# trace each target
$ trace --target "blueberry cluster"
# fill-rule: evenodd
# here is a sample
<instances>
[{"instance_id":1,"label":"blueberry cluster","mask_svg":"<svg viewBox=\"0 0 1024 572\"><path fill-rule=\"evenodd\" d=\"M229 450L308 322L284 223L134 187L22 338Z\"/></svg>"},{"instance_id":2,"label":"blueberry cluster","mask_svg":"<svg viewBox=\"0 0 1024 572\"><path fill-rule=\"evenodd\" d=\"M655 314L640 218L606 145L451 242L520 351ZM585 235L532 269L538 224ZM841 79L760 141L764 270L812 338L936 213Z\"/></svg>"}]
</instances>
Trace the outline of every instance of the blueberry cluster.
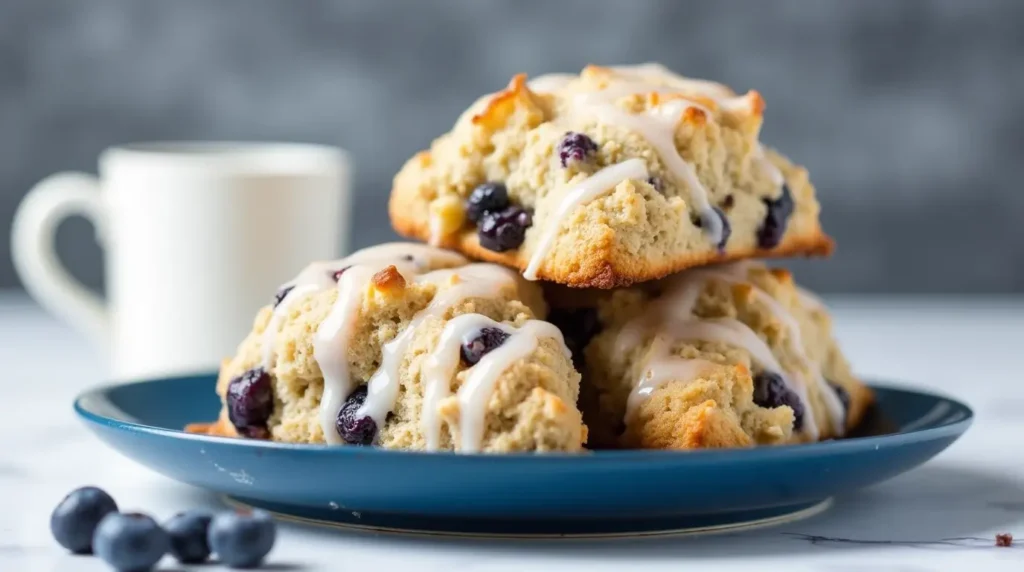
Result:
<instances>
[{"instance_id":1,"label":"blueberry cluster","mask_svg":"<svg viewBox=\"0 0 1024 572\"><path fill-rule=\"evenodd\" d=\"M481 360L483 356L492 351L504 343L510 335L502 330L497 328L486 327L482 329L473 336L468 339L463 340L460 350L462 359L467 365L472 366L476 364Z\"/></svg>"},{"instance_id":2,"label":"blueberry cluster","mask_svg":"<svg viewBox=\"0 0 1024 572\"><path fill-rule=\"evenodd\" d=\"M532 214L520 206L510 204L506 186L499 182L488 182L475 187L466 202L466 210L467 218L477 224L480 246L496 252L503 252L517 248L524 242L526 229L532 225Z\"/></svg>"},{"instance_id":3,"label":"blueberry cluster","mask_svg":"<svg viewBox=\"0 0 1024 572\"><path fill-rule=\"evenodd\" d=\"M264 439L269 438L269 432L266 424L273 410L272 380L270 376L263 368L259 367L247 371L230 381L226 393L226 404L229 418L233 425L240 434L252 438Z\"/></svg>"},{"instance_id":4,"label":"blueberry cluster","mask_svg":"<svg viewBox=\"0 0 1024 572\"><path fill-rule=\"evenodd\" d=\"M788 185L783 184L781 196L776 199L763 199L767 209L765 218L757 232L758 246L763 249L771 249L779 244L785 232L788 221L794 210L794 204L792 195Z\"/></svg>"},{"instance_id":5,"label":"blueberry cluster","mask_svg":"<svg viewBox=\"0 0 1024 572\"><path fill-rule=\"evenodd\" d=\"M199 511L190 511L177 514L160 527L149 515L133 512L119 512L115 501L109 494L96 487L83 487L70 492L53 511L50 522L51 533L60 545L76 554L96 554L117 572L140 572L151 570L164 555L169 553L181 563L192 564L205 562L214 553L219 562L233 568L251 568L259 566L272 548L276 537L276 526L270 515L262 511L246 511L224 512L215 515Z\"/></svg>"},{"instance_id":6,"label":"blueberry cluster","mask_svg":"<svg viewBox=\"0 0 1024 572\"><path fill-rule=\"evenodd\" d=\"M338 414L336 422L336 428L340 437L348 444L366 446L373 444L378 429L375 421L369 416L358 417L358 410L365 402L368 392L367 385L362 385L350 394Z\"/></svg>"},{"instance_id":7,"label":"blueberry cluster","mask_svg":"<svg viewBox=\"0 0 1024 572\"><path fill-rule=\"evenodd\" d=\"M753 399L758 406L771 408L783 406L788 406L794 411L794 428L799 431L803 426L805 412L803 403L795 392L789 388L780 374L767 371L763 371L754 376L753 382L754 386Z\"/></svg>"}]
</instances>

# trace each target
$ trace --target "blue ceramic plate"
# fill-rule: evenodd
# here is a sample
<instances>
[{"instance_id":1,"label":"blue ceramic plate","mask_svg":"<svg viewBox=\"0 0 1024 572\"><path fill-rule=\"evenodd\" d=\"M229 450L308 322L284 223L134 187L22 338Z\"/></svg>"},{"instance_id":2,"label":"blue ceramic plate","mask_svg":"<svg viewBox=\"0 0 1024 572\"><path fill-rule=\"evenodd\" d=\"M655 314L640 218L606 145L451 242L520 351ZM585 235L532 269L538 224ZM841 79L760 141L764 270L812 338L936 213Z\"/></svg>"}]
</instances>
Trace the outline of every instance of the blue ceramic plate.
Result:
<instances>
[{"instance_id":1,"label":"blue ceramic plate","mask_svg":"<svg viewBox=\"0 0 1024 572\"><path fill-rule=\"evenodd\" d=\"M101 439L127 456L171 478L227 495L236 503L252 505L303 520L373 529L438 534L469 534L493 536L559 536L634 535L686 531L704 531L777 522L811 514L825 507L830 497L883 481L917 466L944 450L969 427L973 414L966 405L946 397L876 385L877 405L855 437L837 441L759 449L682 452L637 450L593 452L581 455L466 455L388 451L369 448L296 445L185 434L181 429L188 423L215 420L220 406L213 392L215 377L209 375L146 381L103 387L85 393L76 400L75 410Z\"/></svg>"}]
</instances>

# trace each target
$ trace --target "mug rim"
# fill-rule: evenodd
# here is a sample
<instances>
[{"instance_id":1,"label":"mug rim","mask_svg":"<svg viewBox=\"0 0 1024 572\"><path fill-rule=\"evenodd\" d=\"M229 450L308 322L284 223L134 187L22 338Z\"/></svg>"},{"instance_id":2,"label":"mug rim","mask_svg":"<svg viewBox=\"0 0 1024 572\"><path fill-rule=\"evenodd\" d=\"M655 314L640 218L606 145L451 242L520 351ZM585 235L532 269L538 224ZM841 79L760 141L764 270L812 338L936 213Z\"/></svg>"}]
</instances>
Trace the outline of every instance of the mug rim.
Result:
<instances>
[{"instance_id":1,"label":"mug rim","mask_svg":"<svg viewBox=\"0 0 1024 572\"><path fill-rule=\"evenodd\" d=\"M121 144L109 147L101 153L99 160L101 170L105 170L114 164L123 162L144 163L151 168L157 166L172 167L266 174L293 174L329 170L348 172L350 165L350 155L344 148L325 144L282 141L178 140L144 141Z\"/></svg>"}]
</instances>

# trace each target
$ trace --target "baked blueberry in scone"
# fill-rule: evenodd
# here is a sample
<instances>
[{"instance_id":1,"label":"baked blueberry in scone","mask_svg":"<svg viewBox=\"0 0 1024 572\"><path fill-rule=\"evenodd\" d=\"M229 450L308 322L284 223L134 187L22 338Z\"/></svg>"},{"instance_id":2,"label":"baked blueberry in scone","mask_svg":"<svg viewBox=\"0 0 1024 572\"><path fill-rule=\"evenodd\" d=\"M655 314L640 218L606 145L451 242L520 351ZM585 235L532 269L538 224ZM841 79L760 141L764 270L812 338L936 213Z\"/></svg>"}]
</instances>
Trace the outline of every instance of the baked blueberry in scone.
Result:
<instances>
[{"instance_id":1,"label":"baked blueberry in scone","mask_svg":"<svg viewBox=\"0 0 1024 572\"><path fill-rule=\"evenodd\" d=\"M570 289L551 285L548 290L553 316L568 315L573 311L597 310L596 324L588 327L590 342L585 342L580 367L584 377L581 403L592 446L682 449L736 447L805 442L842 437L860 422L873 398L870 390L853 375L832 334L828 311L816 297L798 287L786 270L770 269L758 261L743 261L689 270L657 281L615 291ZM572 329L565 329L567 343L573 338Z\"/></svg>"},{"instance_id":2,"label":"baked blueberry in scone","mask_svg":"<svg viewBox=\"0 0 1024 572\"><path fill-rule=\"evenodd\" d=\"M460 255L424 245L397 243L368 248L339 261L313 263L278 292L271 303L261 309L235 356L224 361L216 388L224 406L217 422L205 429L207 433L299 443L323 443L413 450L471 452L580 451L587 436L577 404L580 379L559 329L542 319L547 311L539 287L500 265L469 262Z\"/></svg>"},{"instance_id":3,"label":"baked blueberry in scone","mask_svg":"<svg viewBox=\"0 0 1024 572\"><path fill-rule=\"evenodd\" d=\"M587 67L578 75L516 76L505 90L479 98L458 120L453 129L408 161L395 178L390 203L391 222L399 233L520 270L529 279L540 279L578 287L613 288L656 279L687 268L735 259L831 253L832 242L819 225L819 206L806 171L759 142L765 101L754 90L740 96L722 84L681 77L656 64L624 67Z\"/></svg>"}]
</instances>

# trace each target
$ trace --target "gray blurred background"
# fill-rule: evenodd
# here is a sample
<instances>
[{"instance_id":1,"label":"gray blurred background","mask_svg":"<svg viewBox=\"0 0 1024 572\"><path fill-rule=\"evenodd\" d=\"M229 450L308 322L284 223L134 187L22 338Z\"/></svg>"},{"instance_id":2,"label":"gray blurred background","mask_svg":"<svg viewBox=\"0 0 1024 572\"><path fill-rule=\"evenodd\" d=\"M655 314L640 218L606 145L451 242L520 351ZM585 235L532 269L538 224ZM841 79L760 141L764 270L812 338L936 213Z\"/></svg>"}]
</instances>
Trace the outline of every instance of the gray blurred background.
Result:
<instances>
[{"instance_id":1,"label":"gray blurred background","mask_svg":"<svg viewBox=\"0 0 1024 572\"><path fill-rule=\"evenodd\" d=\"M808 285L829 292L962 292L997 293L1024 292L1024 105L1024 2L967 0L923 1L869 0L546 1L306 0L6 0L0 4L0 228L0 287L19 287L9 259L9 223L20 198L39 178L63 169L92 170L103 147L123 142L160 139L265 139L319 142L344 146L354 155L357 171L354 247L392 239L385 208L391 178L405 159L450 127L457 115L480 94L501 88L515 72L577 71L588 63L611 64L659 61L687 75L720 80L739 90L757 88L768 101L763 139L809 167L820 194L826 227L840 244L836 255L827 261L789 263ZM61 231L58 244L72 271L93 286L101 287L101 256L86 223L72 220Z\"/></svg>"}]
</instances>

